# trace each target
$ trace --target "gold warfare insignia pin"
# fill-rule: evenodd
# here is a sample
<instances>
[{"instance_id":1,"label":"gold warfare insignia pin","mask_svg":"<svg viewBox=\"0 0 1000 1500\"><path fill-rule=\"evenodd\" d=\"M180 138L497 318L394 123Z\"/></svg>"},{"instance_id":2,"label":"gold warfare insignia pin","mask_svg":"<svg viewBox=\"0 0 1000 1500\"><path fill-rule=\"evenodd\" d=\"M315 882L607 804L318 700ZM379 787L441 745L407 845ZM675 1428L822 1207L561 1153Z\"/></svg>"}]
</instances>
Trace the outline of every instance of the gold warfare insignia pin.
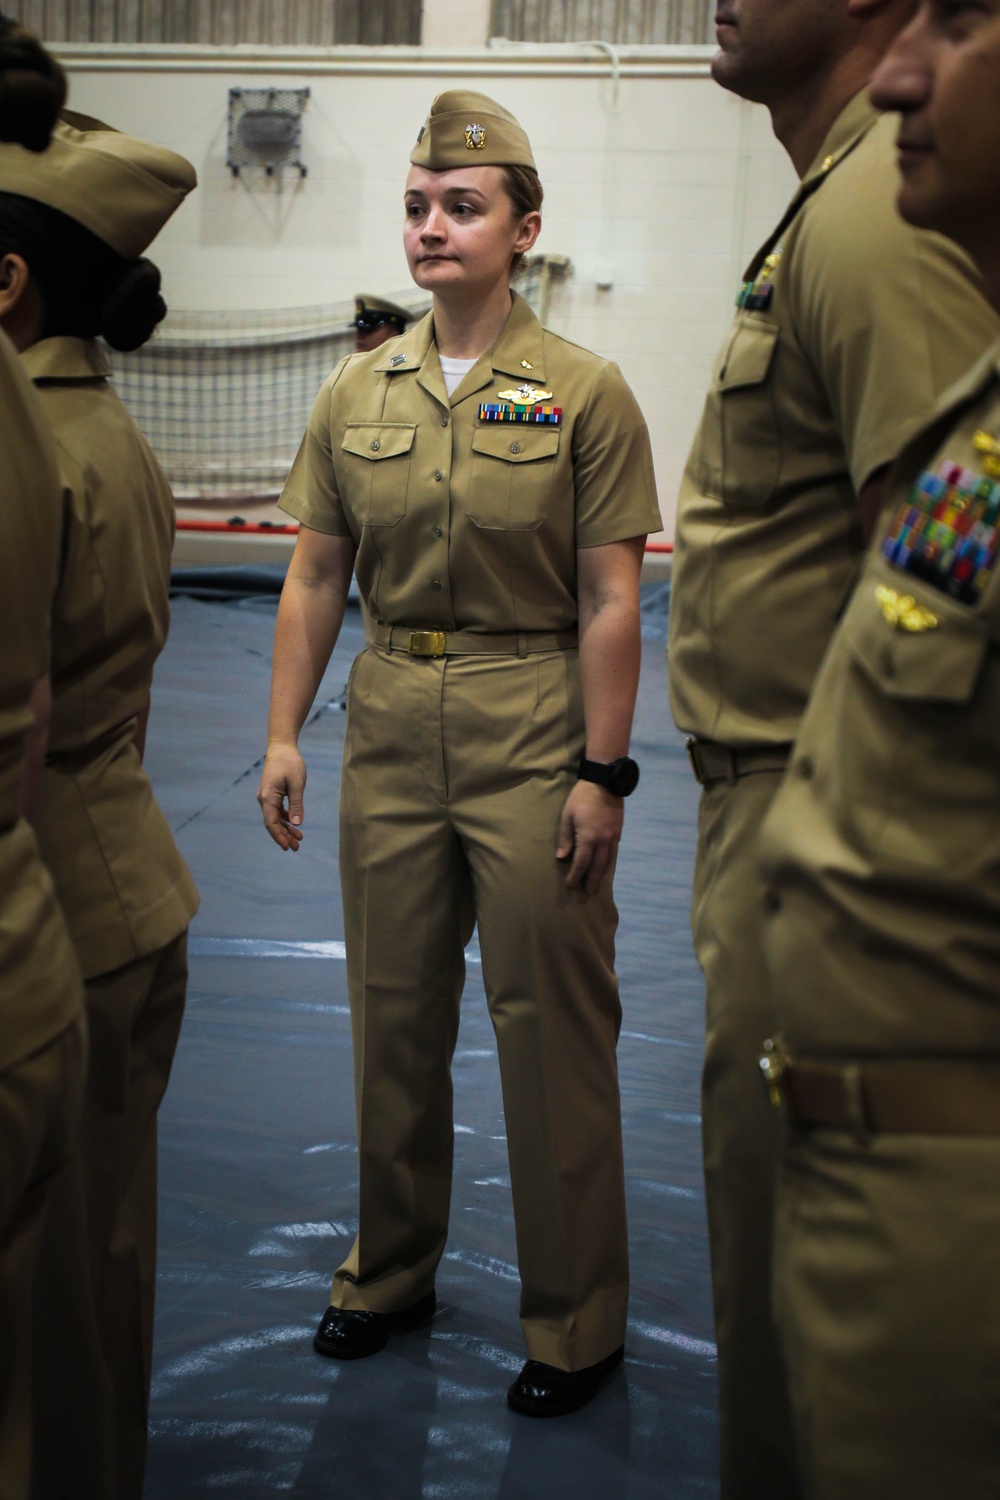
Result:
<instances>
[{"instance_id":1,"label":"gold warfare insignia pin","mask_svg":"<svg viewBox=\"0 0 1000 1500\"><path fill-rule=\"evenodd\" d=\"M982 468L992 479L1000 478L1000 434L994 434L981 429L974 434L973 446L981 457Z\"/></svg>"},{"instance_id":2,"label":"gold warfare insignia pin","mask_svg":"<svg viewBox=\"0 0 1000 1500\"><path fill-rule=\"evenodd\" d=\"M498 399L507 400L518 406L527 406L551 400L554 392L525 383L516 389L503 390L498 393Z\"/></svg>"},{"instance_id":3,"label":"gold warfare insignia pin","mask_svg":"<svg viewBox=\"0 0 1000 1500\"><path fill-rule=\"evenodd\" d=\"M913 596L901 594L894 589L879 584L875 590L875 596L885 620L894 627L910 633L918 633L934 629L939 623L937 616L927 609L917 603Z\"/></svg>"},{"instance_id":4,"label":"gold warfare insignia pin","mask_svg":"<svg viewBox=\"0 0 1000 1500\"><path fill-rule=\"evenodd\" d=\"M479 124L470 124L465 127L465 136L466 148L470 150L476 149L481 150L485 148L486 142L486 128Z\"/></svg>"}]
</instances>

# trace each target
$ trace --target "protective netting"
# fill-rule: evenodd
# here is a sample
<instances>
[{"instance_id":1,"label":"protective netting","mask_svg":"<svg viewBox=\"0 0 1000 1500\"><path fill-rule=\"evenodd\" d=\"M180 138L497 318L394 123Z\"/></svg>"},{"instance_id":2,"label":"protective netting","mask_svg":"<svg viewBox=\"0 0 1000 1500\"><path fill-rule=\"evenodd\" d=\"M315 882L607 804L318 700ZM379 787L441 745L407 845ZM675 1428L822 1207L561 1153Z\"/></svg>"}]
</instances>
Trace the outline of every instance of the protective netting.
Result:
<instances>
[{"instance_id":1,"label":"protective netting","mask_svg":"<svg viewBox=\"0 0 1000 1500\"><path fill-rule=\"evenodd\" d=\"M338 361L354 348L353 301L328 306L269 311L201 312L172 310L150 343L131 354L112 353L116 387L162 463L179 502L268 499L280 494L320 386ZM552 274L565 274L562 258L538 257L518 280L518 288L542 317ZM426 295L413 289L385 294L420 317L431 305Z\"/></svg>"}]
</instances>

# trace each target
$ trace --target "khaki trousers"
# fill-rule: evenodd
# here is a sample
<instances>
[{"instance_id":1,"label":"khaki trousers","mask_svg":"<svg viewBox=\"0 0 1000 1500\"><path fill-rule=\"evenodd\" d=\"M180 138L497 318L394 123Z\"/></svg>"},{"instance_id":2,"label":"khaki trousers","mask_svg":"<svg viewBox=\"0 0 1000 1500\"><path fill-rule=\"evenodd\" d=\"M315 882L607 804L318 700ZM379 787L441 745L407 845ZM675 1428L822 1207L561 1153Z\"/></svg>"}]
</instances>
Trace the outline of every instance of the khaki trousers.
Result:
<instances>
[{"instance_id":1,"label":"khaki trousers","mask_svg":"<svg viewBox=\"0 0 1000 1500\"><path fill-rule=\"evenodd\" d=\"M794 1134L788 1146L779 1189L776 1240L776 1305L788 1361L807 1500L996 1500L1000 1490L1000 1138L881 1135L862 1145L845 1133L818 1130Z\"/></svg>"},{"instance_id":2,"label":"khaki trousers","mask_svg":"<svg viewBox=\"0 0 1000 1500\"><path fill-rule=\"evenodd\" d=\"M30 1490L32 1403L31 1289L47 1208L70 1154L82 1102L86 1064L86 1028L82 1015L44 1047L0 1074L0 1500L27 1500Z\"/></svg>"},{"instance_id":3,"label":"khaki trousers","mask_svg":"<svg viewBox=\"0 0 1000 1500\"><path fill-rule=\"evenodd\" d=\"M761 945L764 891L756 871L759 831L781 777L780 771L759 771L732 782L712 781L702 791L691 925L696 950L706 981L706 1050L702 1088L703 1145L719 1373L721 1487L722 1500L794 1500L799 1494L787 1383L771 1308L771 1257L775 1185L782 1138L780 1120L768 1101L757 1062L763 1042L776 1029Z\"/></svg>"},{"instance_id":4,"label":"khaki trousers","mask_svg":"<svg viewBox=\"0 0 1000 1500\"><path fill-rule=\"evenodd\" d=\"M451 1064L465 973L463 949L478 924L485 988L498 1045L522 1289L521 1320L530 1356L571 1371L593 1364L624 1343L628 1276L620 1112L615 1049L622 1014L613 966L616 917L609 878L592 898L565 888L565 867L554 858L559 817L573 782L584 739L577 653L421 660L371 647L357 659L351 678L341 801L340 852L353 1035L360 1172L359 1232L354 1247L333 1278L332 1301L338 1306L386 1311L407 1306L431 1289L447 1236L453 1152Z\"/></svg>"},{"instance_id":5,"label":"khaki trousers","mask_svg":"<svg viewBox=\"0 0 1000 1500\"><path fill-rule=\"evenodd\" d=\"M90 1046L86 1095L76 1151L53 1198L39 1258L34 1314L35 1382L34 1500L63 1500L76 1494L102 1500L139 1500L143 1483L152 1346L156 1250L157 1112L165 1091L181 1025L187 981L187 932L155 953L85 983L85 999Z\"/></svg>"}]
</instances>

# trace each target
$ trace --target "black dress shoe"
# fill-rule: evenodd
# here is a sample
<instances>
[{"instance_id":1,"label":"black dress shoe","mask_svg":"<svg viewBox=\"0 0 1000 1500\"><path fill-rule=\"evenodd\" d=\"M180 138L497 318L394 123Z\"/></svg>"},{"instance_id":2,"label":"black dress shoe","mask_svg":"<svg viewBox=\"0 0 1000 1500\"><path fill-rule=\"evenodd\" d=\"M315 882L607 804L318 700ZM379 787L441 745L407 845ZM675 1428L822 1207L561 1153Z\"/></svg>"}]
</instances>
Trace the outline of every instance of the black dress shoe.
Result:
<instances>
[{"instance_id":1,"label":"black dress shoe","mask_svg":"<svg viewBox=\"0 0 1000 1500\"><path fill-rule=\"evenodd\" d=\"M529 1360L508 1390L507 1405L520 1414L539 1417L553 1417L567 1414L586 1405L596 1394L605 1375L614 1370L624 1359L624 1345L598 1363L575 1372L568 1372L541 1362Z\"/></svg>"},{"instance_id":2,"label":"black dress shoe","mask_svg":"<svg viewBox=\"0 0 1000 1500\"><path fill-rule=\"evenodd\" d=\"M410 1329L432 1318L436 1305L434 1289L409 1307L390 1313L381 1313L328 1306L313 1340L314 1349L325 1356L342 1359L356 1359L374 1355L385 1347L391 1331Z\"/></svg>"}]
</instances>

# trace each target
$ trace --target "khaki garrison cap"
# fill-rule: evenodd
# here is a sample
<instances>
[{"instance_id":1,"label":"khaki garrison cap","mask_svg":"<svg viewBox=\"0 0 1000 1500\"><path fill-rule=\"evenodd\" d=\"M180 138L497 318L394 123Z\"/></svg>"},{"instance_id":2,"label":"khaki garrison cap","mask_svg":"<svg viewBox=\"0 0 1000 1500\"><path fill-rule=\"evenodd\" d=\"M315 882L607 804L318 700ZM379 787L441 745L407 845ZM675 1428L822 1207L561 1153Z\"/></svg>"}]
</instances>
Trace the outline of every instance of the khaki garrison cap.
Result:
<instances>
[{"instance_id":1,"label":"khaki garrison cap","mask_svg":"<svg viewBox=\"0 0 1000 1500\"><path fill-rule=\"evenodd\" d=\"M401 306L383 298L366 294L358 294L355 299L355 315L350 325L360 329L375 328L390 320L404 326L413 319L414 314Z\"/></svg>"},{"instance_id":2,"label":"khaki garrison cap","mask_svg":"<svg viewBox=\"0 0 1000 1500\"><path fill-rule=\"evenodd\" d=\"M411 163L432 170L445 170L470 165L522 166L534 169L535 163L527 136L512 114L487 96L473 91L453 90L437 95L410 158Z\"/></svg>"},{"instance_id":3,"label":"khaki garrison cap","mask_svg":"<svg viewBox=\"0 0 1000 1500\"><path fill-rule=\"evenodd\" d=\"M132 137L90 117L64 110L46 150L38 155L14 144L0 144L0 190L32 199L65 213L128 260L140 257L197 182L195 170L184 158L164 148Z\"/></svg>"}]
</instances>

